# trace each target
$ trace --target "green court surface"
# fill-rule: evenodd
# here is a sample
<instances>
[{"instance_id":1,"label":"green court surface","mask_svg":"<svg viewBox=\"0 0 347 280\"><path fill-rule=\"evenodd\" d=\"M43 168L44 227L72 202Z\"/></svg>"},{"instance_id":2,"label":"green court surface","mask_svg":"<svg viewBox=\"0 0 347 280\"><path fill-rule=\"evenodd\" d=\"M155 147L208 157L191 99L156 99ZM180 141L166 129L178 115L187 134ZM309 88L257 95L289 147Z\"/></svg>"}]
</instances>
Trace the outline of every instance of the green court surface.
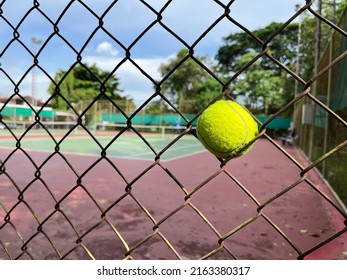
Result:
<instances>
[{"instance_id":1,"label":"green court surface","mask_svg":"<svg viewBox=\"0 0 347 280\"><path fill-rule=\"evenodd\" d=\"M61 135L54 135L59 147L59 152L64 153L69 153L87 155L101 155L103 149L107 147L106 155L110 157L115 157L141 159L154 159L158 153L159 153L171 142L175 140L175 135L146 135L144 136L155 152L153 152L149 146L136 134L126 135L122 135L118 138L109 146L114 137L110 135L96 134L95 137L100 145L87 134L72 134L66 138L60 143ZM177 158L204 151L204 148L198 140L193 136L189 135L185 135L176 142L160 156L161 159L166 160ZM48 135L37 134L36 133L23 137L20 142L20 147L28 151L30 150L48 152L54 152L57 145ZM0 133L0 148L16 148L16 140L12 137L3 137Z\"/></svg>"}]
</instances>

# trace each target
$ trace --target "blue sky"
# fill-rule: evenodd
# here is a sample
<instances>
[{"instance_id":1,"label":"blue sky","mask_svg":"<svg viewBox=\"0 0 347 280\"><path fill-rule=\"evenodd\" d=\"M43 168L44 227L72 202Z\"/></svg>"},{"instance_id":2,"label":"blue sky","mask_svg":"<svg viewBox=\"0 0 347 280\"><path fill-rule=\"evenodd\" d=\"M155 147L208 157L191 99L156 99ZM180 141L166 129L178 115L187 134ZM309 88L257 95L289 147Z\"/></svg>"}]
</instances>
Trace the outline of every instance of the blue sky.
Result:
<instances>
[{"instance_id":1,"label":"blue sky","mask_svg":"<svg viewBox=\"0 0 347 280\"><path fill-rule=\"evenodd\" d=\"M211 0L173 0L164 12L162 22L169 27L189 44L193 43L212 23L224 13L223 8ZM57 70L67 70L76 60L76 55L61 38L55 35L48 41L53 31L53 25L35 9L18 27L19 39L31 49L31 38L35 37L47 44L39 56L39 64L53 77ZM156 19L156 14L138 0L119 0L104 18L104 27L127 48L144 29ZM295 4L303 5L305 1L301 0L236 0L231 7L231 16L251 30L264 26L274 21L286 21L294 14ZM157 23L131 50L131 56L141 67L155 78L160 78L158 71L159 65L175 55L184 46ZM0 17L0 51L2 55L0 59L1 66L13 79L17 83L26 75L20 84L20 91L22 95L31 95L31 74L28 70L34 61L20 43L15 41L3 52L9 41L13 40L13 31L4 20ZM59 32L78 52L98 25L98 21L79 1L75 1L58 23ZM99 30L91 40L82 53L82 62L95 63L101 68L111 71L125 56L124 50L104 32ZM116 72L121 82L121 88L138 103L153 95L153 88L151 82L140 73L130 62L125 62ZM214 57L222 42L222 38L240 30L229 21L224 19L195 47L196 54ZM6 0L2 7L4 17L15 27L33 5L31 0ZM62 11L70 1L66 0L46 0L40 1L40 8L53 22L57 21ZM47 89L49 85L49 78L42 72L37 69L37 96L42 99L48 99ZM113 1L109 0L84 1L100 17ZM6 76L0 71L0 96L7 96L13 94L13 86ZM167 1L163 0L147 0L155 10L159 11ZM227 4L229 1L224 0L219 2Z\"/></svg>"}]
</instances>

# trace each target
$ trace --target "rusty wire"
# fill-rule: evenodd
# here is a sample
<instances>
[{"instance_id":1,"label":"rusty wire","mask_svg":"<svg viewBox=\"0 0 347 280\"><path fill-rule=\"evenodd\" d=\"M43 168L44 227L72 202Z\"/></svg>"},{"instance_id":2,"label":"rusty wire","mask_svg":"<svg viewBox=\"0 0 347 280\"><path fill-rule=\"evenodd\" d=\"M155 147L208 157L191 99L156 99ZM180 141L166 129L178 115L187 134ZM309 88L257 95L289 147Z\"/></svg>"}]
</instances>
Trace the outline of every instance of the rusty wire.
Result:
<instances>
[{"instance_id":1,"label":"rusty wire","mask_svg":"<svg viewBox=\"0 0 347 280\"><path fill-rule=\"evenodd\" d=\"M128 47L104 27L104 20L110 10L115 7L118 1L112 1L101 17L82 1L70 1L55 22L40 9L40 1L34 1L31 7L15 27L5 17L3 7L7 0L0 2L0 18L13 32L13 37L1 51L0 57L4 55L14 42L19 43L34 60L17 84L4 67L0 70L13 85L13 93L0 111L15 97L20 97L35 114L34 120L21 136L17 136L0 117L0 122L4 124L16 142L16 148L5 158L1 158L0 175L10 180L18 195L17 202L7 209L2 203L0 208L7 214L0 223L0 247L6 254L8 259L36 258L28 248L38 235L43 235L55 253L53 258L68 259L72 253L81 250L91 259L95 259L93 252L84 242L87 236L105 226L114 233L115 237L122 243L123 259L133 259L133 252L144 244L154 238L160 238L178 259L184 258L161 230L161 226L182 209L189 208L211 229L211 234L215 235L216 241L215 247L200 258L207 260L222 250L231 259L238 259L237 255L225 241L239 231L261 218L273 228L297 254L297 258L301 259L347 232L346 213L308 178L308 172L320 163L347 145L345 141L307 166L300 163L267 134L266 126L283 112L303 99L308 98L321 107L343 126L347 128L347 122L313 95L311 91L312 84L347 55L346 51L307 81L272 56L269 51L269 42L304 12L310 12L346 38L346 31L317 13L312 7L313 1L309 1L264 42L235 19L231 11L234 1L224 4L217 0L212 0L211 4L220 6L224 11L192 44L188 43L163 22L164 13L173 1L167 1L160 11L152 7L149 1L140 0L156 17ZM304 89L279 111L271 116L265 123L260 123L260 132L253 142L263 137L286 156L288 160L298 167L300 171L298 179L279 192L262 203L233 174L227 167L228 160L220 160L220 165L214 174L199 184L191 191L175 176L161 159L162 154L171 148L181 138L188 134L194 134L192 124L200 115L202 111L190 120L161 92L161 87L186 60L192 59L220 83L224 90L211 103L218 99L229 95L228 86L232 83L254 63L263 56L271 60L300 83ZM316 192L345 219L345 225L341 230L307 250L303 251L264 211L266 207L303 182L307 182L313 192ZM201 40L223 19L240 28L256 41L261 49L257 56L243 67L225 82L221 81L214 71L195 57L194 50ZM225 175L238 186L240 190L253 201L256 207L256 212L237 226L222 234L194 203L194 195L221 174ZM143 36L157 24L184 45L188 51L185 57L158 82L135 62L131 54L132 49ZM132 119L147 105L158 96L167 103L188 123L186 129L176 138L160 151L155 150L145 136L132 125ZM114 101L106 96L106 82L125 62L129 62L141 72L156 88L155 93L149 98L129 117ZM173 210L158 221L133 192L133 185L146 174L158 166L166 174L180 187L184 200ZM130 128L154 153L154 162L130 180L108 156L108 148ZM100 29L124 50L125 55L106 80L100 80L82 62L83 52ZM83 118L100 98L106 99L126 117L126 126L116 134L110 143L105 148L90 129L83 124ZM77 65L83 65L100 83L100 94L80 113L60 92L59 88L69 72ZM102 161L107 161L119 176L125 185L124 193L116 199L106 208L98 202L83 184L85 177ZM107 214L126 198L131 199L148 219L152 225L152 231L146 236L141 236L135 244L130 245ZM81 174L77 170L61 150L61 146L76 128L82 128L100 148L100 157ZM80 49L76 49L60 31L59 24L74 2L81 4L98 23ZM76 60L58 82L39 64L39 56L53 37L59 37L75 54ZM78 117L75 125L70 128L60 140L55 138L48 127L44 125L39 114L54 98L62 98ZM99 220L82 233L76 227L73 221L65 211L62 205L76 189L82 189L99 211ZM42 106L38 111L21 95L21 81L37 66L55 86L55 92ZM64 161L76 177L76 183L59 200L50 187L44 179L43 170L53 157L59 157ZM21 39L20 28L33 11L40 13L47 21L53 30L35 55ZM54 151L39 165L22 146L22 141L36 125L42 127L54 143ZM55 204L48 216L42 220L26 200L26 194L37 180L42 183ZM19 151L23 153L35 170L34 179L21 189L11 174L6 171L6 166L14 154ZM47 231L48 225L56 215L60 215L70 226L75 236L75 244L64 252L60 251L52 234ZM20 205L25 205L37 223L36 233L26 238L22 234L19 226L12 222L11 216ZM16 254L11 253L1 235L5 227L12 227L15 236L22 244L20 252Z\"/></svg>"}]
</instances>

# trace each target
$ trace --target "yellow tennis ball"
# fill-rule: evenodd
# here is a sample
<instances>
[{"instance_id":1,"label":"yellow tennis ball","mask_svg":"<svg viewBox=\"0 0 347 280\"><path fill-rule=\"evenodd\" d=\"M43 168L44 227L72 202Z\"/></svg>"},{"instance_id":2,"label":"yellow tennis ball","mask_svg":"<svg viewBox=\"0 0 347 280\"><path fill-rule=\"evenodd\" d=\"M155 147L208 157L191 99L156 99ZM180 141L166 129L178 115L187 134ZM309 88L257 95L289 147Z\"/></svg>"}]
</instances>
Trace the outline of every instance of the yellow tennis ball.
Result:
<instances>
[{"instance_id":1,"label":"yellow tennis ball","mask_svg":"<svg viewBox=\"0 0 347 280\"><path fill-rule=\"evenodd\" d=\"M253 144L243 150L241 149L244 147L258 134L258 125L252 116L238 103L230 100L220 100L209 106L202 114L199 118L197 124L197 137L205 147L205 148L218 157L224 159L238 157L248 152L252 148Z\"/></svg>"}]
</instances>

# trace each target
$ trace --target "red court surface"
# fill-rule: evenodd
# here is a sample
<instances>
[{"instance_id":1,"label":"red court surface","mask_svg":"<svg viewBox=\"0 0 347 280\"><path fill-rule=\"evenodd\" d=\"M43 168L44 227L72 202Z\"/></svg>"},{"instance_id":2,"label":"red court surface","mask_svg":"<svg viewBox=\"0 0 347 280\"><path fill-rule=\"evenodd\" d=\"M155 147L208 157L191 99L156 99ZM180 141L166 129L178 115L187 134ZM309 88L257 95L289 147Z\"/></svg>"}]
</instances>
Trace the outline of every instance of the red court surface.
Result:
<instances>
[{"instance_id":1,"label":"red court surface","mask_svg":"<svg viewBox=\"0 0 347 280\"><path fill-rule=\"evenodd\" d=\"M199 259L218 247L219 236L211 229L198 213L202 214L222 236L257 215L257 205L227 174L234 176L261 204L300 179L300 169L267 140L260 139L249 153L228 163L224 172L202 185L212 175L220 170L220 162L208 152L187 156L153 165L154 161L117 158L109 159L122 175L123 179L108 160L103 159L91 169L88 167L100 159L95 156L65 155L77 176L60 155L56 154L46 162L35 179L35 168L25 154L18 150L6 163L6 174L0 175L0 201L9 214L10 220L25 241L33 237L27 245L27 251L36 259L58 259L50 240L62 256L80 241L62 212L66 215L82 238L80 245L66 259L90 259L83 247L88 249L96 259L123 259L127 250L110 226L111 223L129 248L136 247L129 255L135 259L178 259L161 236L167 239L182 259ZM265 206L263 212L297 247L300 252L304 252L345 228L343 215L322 198L320 194L304 181ZM296 259L299 253L260 215L252 222L227 238L223 244L239 259ZM347 232L306 256L306 259L345 259L347 250ZM5 211L0 207L0 238L12 258L19 256L23 244L10 223L4 224ZM124 194L127 183L131 183L131 193L159 225L160 234L155 234L145 242L144 239L154 233L153 229L154 223L130 195L118 200ZM315 186L337 203L327 187L315 171L311 170L308 176ZM49 157L49 153L27 151L38 167ZM304 166L308 166L299 150L290 147L289 152ZM223 248L213 255L210 259L233 259ZM18 191L13 186L13 181L22 190L29 186L24 193L22 202L12 209L13 205L18 202ZM181 187L190 192L201 186L190 198L190 204L184 204L186 195ZM0 246L0 260L9 258L4 249ZM38 224L51 215L42 226L42 232L36 235ZM56 205L52 195L59 201L59 212L54 212ZM107 210L105 217L109 223L101 218L101 212ZM0 153L4 156L10 151L0 149ZM77 188L62 200L66 193L75 187ZM37 221L29 210L28 205L37 216ZM99 209L85 190L90 194L101 209ZM134 246L142 240L142 246ZM24 254L21 258L27 259L28 255ZM138 177L146 169L150 170ZM168 173L174 175L175 181Z\"/></svg>"}]
</instances>

